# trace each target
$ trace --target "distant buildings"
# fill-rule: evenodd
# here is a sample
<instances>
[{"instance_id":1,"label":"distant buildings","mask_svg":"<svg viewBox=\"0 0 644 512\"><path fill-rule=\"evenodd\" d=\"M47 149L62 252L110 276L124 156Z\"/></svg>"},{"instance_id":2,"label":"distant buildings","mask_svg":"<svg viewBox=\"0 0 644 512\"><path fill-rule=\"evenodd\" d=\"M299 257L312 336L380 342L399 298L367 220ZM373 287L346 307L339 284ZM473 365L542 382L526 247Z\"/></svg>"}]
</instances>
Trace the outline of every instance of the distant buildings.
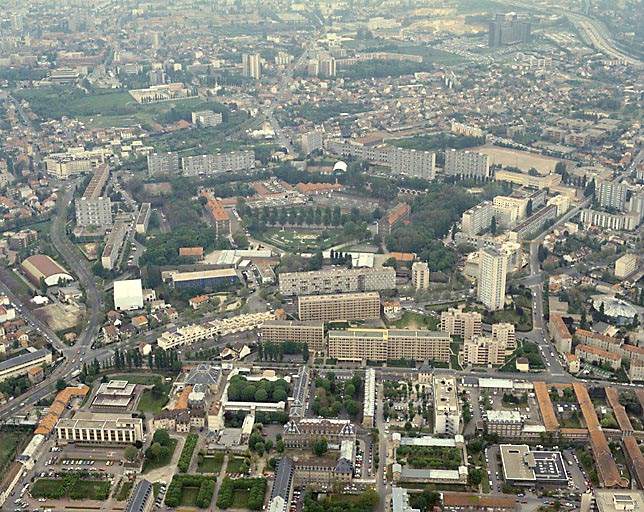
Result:
<instances>
[{"instance_id":1,"label":"distant buildings","mask_svg":"<svg viewBox=\"0 0 644 512\"><path fill-rule=\"evenodd\" d=\"M505 302L505 297L507 266L507 257L500 250L493 248L483 248L480 252L480 257L478 287L478 300L484 304L489 310L494 311L502 308Z\"/></svg>"},{"instance_id":2,"label":"distant buildings","mask_svg":"<svg viewBox=\"0 0 644 512\"><path fill-rule=\"evenodd\" d=\"M324 141L323 134L322 130L315 130L310 132L309 132L302 135L302 141L301 143L303 154L308 155L314 151L322 149Z\"/></svg>"},{"instance_id":3,"label":"distant buildings","mask_svg":"<svg viewBox=\"0 0 644 512\"><path fill-rule=\"evenodd\" d=\"M260 54L242 54L242 75L246 77L253 78L257 80L261 79L261 69Z\"/></svg>"},{"instance_id":4,"label":"distant buildings","mask_svg":"<svg viewBox=\"0 0 644 512\"><path fill-rule=\"evenodd\" d=\"M201 127L213 127L218 125L223 122L223 116L221 112L215 112L211 110L204 110L206 111L192 112L191 115L192 124Z\"/></svg>"},{"instance_id":5,"label":"distant buildings","mask_svg":"<svg viewBox=\"0 0 644 512\"><path fill-rule=\"evenodd\" d=\"M496 14L494 19L489 24L489 33L488 46L492 48L528 42L531 35L531 25L529 21L519 18L516 13L511 12L506 14Z\"/></svg>"},{"instance_id":6,"label":"distant buildings","mask_svg":"<svg viewBox=\"0 0 644 512\"><path fill-rule=\"evenodd\" d=\"M282 273L279 278L279 290L282 295L302 295L344 293L370 291L376 291L395 288L395 270L389 266L381 268L365 268L351 269L341 268L308 272Z\"/></svg>"}]
</instances>

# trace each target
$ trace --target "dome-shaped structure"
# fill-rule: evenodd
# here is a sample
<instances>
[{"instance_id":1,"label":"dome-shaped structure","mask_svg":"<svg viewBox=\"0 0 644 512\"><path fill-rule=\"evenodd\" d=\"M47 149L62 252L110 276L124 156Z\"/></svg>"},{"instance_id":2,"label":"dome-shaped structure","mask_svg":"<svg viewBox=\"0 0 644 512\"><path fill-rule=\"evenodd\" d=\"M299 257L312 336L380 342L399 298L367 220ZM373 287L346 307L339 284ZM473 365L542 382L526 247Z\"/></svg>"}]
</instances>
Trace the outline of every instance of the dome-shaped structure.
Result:
<instances>
[{"instance_id":1,"label":"dome-shaped structure","mask_svg":"<svg viewBox=\"0 0 644 512\"><path fill-rule=\"evenodd\" d=\"M637 313L637 310L631 305L625 301L614 297L600 297L593 300L593 306L598 311L603 303L605 315L614 319L618 324L631 322Z\"/></svg>"},{"instance_id":2,"label":"dome-shaped structure","mask_svg":"<svg viewBox=\"0 0 644 512\"><path fill-rule=\"evenodd\" d=\"M346 163L343 161L340 161L336 162L333 168L333 172L340 172L344 173L347 172L348 167Z\"/></svg>"}]
</instances>

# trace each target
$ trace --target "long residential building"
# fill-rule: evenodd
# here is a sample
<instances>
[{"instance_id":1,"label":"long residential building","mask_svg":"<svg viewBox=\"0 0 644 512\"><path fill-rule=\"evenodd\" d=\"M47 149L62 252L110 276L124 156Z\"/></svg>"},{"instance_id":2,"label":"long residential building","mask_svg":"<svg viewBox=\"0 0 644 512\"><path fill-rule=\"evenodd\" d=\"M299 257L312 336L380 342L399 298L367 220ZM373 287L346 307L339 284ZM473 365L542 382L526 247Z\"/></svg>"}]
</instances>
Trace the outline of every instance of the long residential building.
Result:
<instances>
[{"instance_id":1,"label":"long residential building","mask_svg":"<svg viewBox=\"0 0 644 512\"><path fill-rule=\"evenodd\" d=\"M454 336L459 336L466 340L482 334L482 317L480 312L474 311L466 312L461 309L449 308L448 310L441 313L440 330Z\"/></svg>"},{"instance_id":2,"label":"long residential building","mask_svg":"<svg viewBox=\"0 0 644 512\"><path fill-rule=\"evenodd\" d=\"M460 433L461 412L457 392L456 378L449 376L442 376L434 375L433 379L434 433L439 434L455 435Z\"/></svg>"},{"instance_id":3,"label":"long residential building","mask_svg":"<svg viewBox=\"0 0 644 512\"><path fill-rule=\"evenodd\" d=\"M127 415L103 414L95 414L78 412L74 418L68 419L60 419L56 425L56 435L59 443L99 444L132 444L143 441L143 423L141 418L133 418Z\"/></svg>"},{"instance_id":4,"label":"long residential building","mask_svg":"<svg viewBox=\"0 0 644 512\"><path fill-rule=\"evenodd\" d=\"M328 332L329 357L344 361L361 361L366 360L375 361L402 360L449 362L451 337L446 333L427 331L374 329L350 329L341 331L332 331Z\"/></svg>"},{"instance_id":5,"label":"long residential building","mask_svg":"<svg viewBox=\"0 0 644 512\"><path fill-rule=\"evenodd\" d=\"M492 217L495 215L492 202L488 201L483 201L463 213L461 223L461 232L467 235L477 235L491 228Z\"/></svg>"},{"instance_id":6,"label":"long residential building","mask_svg":"<svg viewBox=\"0 0 644 512\"><path fill-rule=\"evenodd\" d=\"M619 355L600 349L583 344L580 344L575 347L575 354L581 359L587 362L594 363L608 364L613 370L618 370L621 366L621 359Z\"/></svg>"},{"instance_id":7,"label":"long residential building","mask_svg":"<svg viewBox=\"0 0 644 512\"><path fill-rule=\"evenodd\" d=\"M323 294L345 293L371 291L376 291L395 288L395 270L389 266L381 268L364 268L352 269L340 268L308 272L284 273L279 275L279 287L281 295L300 295Z\"/></svg>"},{"instance_id":8,"label":"long residential building","mask_svg":"<svg viewBox=\"0 0 644 512\"><path fill-rule=\"evenodd\" d=\"M485 154L466 151L460 151L452 149L445 152L445 174L448 176L454 176L462 179L467 178L490 178L490 172L489 157Z\"/></svg>"},{"instance_id":9,"label":"long residential building","mask_svg":"<svg viewBox=\"0 0 644 512\"><path fill-rule=\"evenodd\" d=\"M249 170L255 168L255 156L254 151L250 150L206 155L189 156L181 158L183 175L188 176L208 175L229 172L239 172Z\"/></svg>"},{"instance_id":10,"label":"long residential building","mask_svg":"<svg viewBox=\"0 0 644 512\"><path fill-rule=\"evenodd\" d=\"M82 196L75 200L75 213L77 226L82 227L91 227L103 228L112 226L112 207L110 197L102 195L103 189L109 177L110 171L108 165L100 165L95 171Z\"/></svg>"},{"instance_id":11,"label":"long residential building","mask_svg":"<svg viewBox=\"0 0 644 512\"><path fill-rule=\"evenodd\" d=\"M317 441L326 437L328 444L340 447L343 441L347 440L356 443L357 427L350 420L334 419L304 418L297 420L291 420L284 425L282 436L284 442L287 448L307 448L313 445Z\"/></svg>"},{"instance_id":12,"label":"long residential building","mask_svg":"<svg viewBox=\"0 0 644 512\"><path fill-rule=\"evenodd\" d=\"M50 351L42 349L10 358L0 362L0 382L1 382L7 379L27 374L30 369L46 364L51 364L52 360L52 355Z\"/></svg>"},{"instance_id":13,"label":"long residential building","mask_svg":"<svg viewBox=\"0 0 644 512\"><path fill-rule=\"evenodd\" d=\"M641 221L641 214L636 212L624 213L613 213L605 212L589 209L583 209L580 213L580 222L616 231L624 230L625 231L631 231L637 228Z\"/></svg>"},{"instance_id":14,"label":"long residential building","mask_svg":"<svg viewBox=\"0 0 644 512\"><path fill-rule=\"evenodd\" d=\"M369 429L374 428L376 405L376 401L377 393L375 369L371 368L367 368L365 375L364 400L363 407L363 427Z\"/></svg>"},{"instance_id":15,"label":"long residential building","mask_svg":"<svg viewBox=\"0 0 644 512\"><path fill-rule=\"evenodd\" d=\"M298 296L298 315L301 321L322 321L355 320L353 319L365 320L376 319L380 318L380 297L378 292L364 292L360 293L352 293L342 294Z\"/></svg>"},{"instance_id":16,"label":"long residential building","mask_svg":"<svg viewBox=\"0 0 644 512\"><path fill-rule=\"evenodd\" d=\"M535 213L513 228L513 229L510 233L510 240L519 242L528 236L540 230L545 226L547 222L556 219L557 215L557 207L554 205L549 205Z\"/></svg>"},{"instance_id":17,"label":"long residential building","mask_svg":"<svg viewBox=\"0 0 644 512\"><path fill-rule=\"evenodd\" d=\"M103 251L101 259L101 263L104 269L111 270L115 267L118 260L118 255L126 236L126 225L124 221L117 220L114 224Z\"/></svg>"},{"instance_id":18,"label":"long residential building","mask_svg":"<svg viewBox=\"0 0 644 512\"><path fill-rule=\"evenodd\" d=\"M172 286L179 289L184 288L215 288L219 289L237 285L240 281L238 273L235 269L216 269L190 272L179 272L175 273L171 276Z\"/></svg>"},{"instance_id":19,"label":"long residential building","mask_svg":"<svg viewBox=\"0 0 644 512\"><path fill-rule=\"evenodd\" d=\"M269 320L264 322L260 330L263 342L269 341L278 344L288 342L306 343L311 351L325 351L324 321L313 321L307 322L287 320Z\"/></svg>"},{"instance_id":20,"label":"long residential building","mask_svg":"<svg viewBox=\"0 0 644 512\"><path fill-rule=\"evenodd\" d=\"M151 203L142 203L136 222L135 227L136 232L140 234L145 234L147 230L148 225L151 214Z\"/></svg>"},{"instance_id":21,"label":"long residential building","mask_svg":"<svg viewBox=\"0 0 644 512\"><path fill-rule=\"evenodd\" d=\"M177 153L169 152L167 153L153 153L148 155L147 158L148 173L151 175L160 174L172 175L173 174L178 174L179 170L179 157Z\"/></svg>"}]
</instances>

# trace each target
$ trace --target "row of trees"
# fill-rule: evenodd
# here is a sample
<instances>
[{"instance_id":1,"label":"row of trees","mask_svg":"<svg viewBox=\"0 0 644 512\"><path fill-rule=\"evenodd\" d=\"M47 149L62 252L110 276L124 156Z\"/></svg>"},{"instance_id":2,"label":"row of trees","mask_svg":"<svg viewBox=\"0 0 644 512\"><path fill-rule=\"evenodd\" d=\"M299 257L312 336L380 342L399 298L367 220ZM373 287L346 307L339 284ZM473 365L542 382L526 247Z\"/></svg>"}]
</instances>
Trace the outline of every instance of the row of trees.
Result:
<instances>
[{"instance_id":1,"label":"row of trees","mask_svg":"<svg viewBox=\"0 0 644 512\"><path fill-rule=\"evenodd\" d=\"M275 361L282 361L285 354L297 354L301 353L303 357L303 361L307 362L310 356L308 345L307 343L288 342L280 343L273 343L269 340L263 342L259 341L257 344L258 360Z\"/></svg>"},{"instance_id":2,"label":"row of trees","mask_svg":"<svg viewBox=\"0 0 644 512\"><path fill-rule=\"evenodd\" d=\"M123 350L116 347L113 358L104 361L103 368L128 369L143 367L143 357L138 349L129 349ZM179 359L177 351L173 349L166 350L158 349L148 354L146 362L149 369L168 370L180 370L182 362ZM92 363L93 374L88 368L86 375L92 375L98 372L97 361ZM85 372L85 366L82 371Z\"/></svg>"},{"instance_id":3,"label":"row of trees","mask_svg":"<svg viewBox=\"0 0 644 512\"><path fill-rule=\"evenodd\" d=\"M199 488L196 500L196 506L199 508L205 508L209 507L215 489L216 479L208 476L194 475L183 475L175 474L167 490L165 497L165 504L169 507L176 507L180 504L182 492L184 487Z\"/></svg>"},{"instance_id":4,"label":"row of trees","mask_svg":"<svg viewBox=\"0 0 644 512\"><path fill-rule=\"evenodd\" d=\"M198 439L198 435L193 433L189 433L187 437L181 452L177 466L181 473L185 473L188 471L192 458Z\"/></svg>"},{"instance_id":5,"label":"row of trees","mask_svg":"<svg viewBox=\"0 0 644 512\"><path fill-rule=\"evenodd\" d=\"M251 510L261 510L267 486L267 481L263 478L242 478L233 480L227 477L222 482L217 498L216 504L218 508L226 509L232 506L235 492L235 490L247 490L249 494L247 503L247 507Z\"/></svg>"}]
</instances>

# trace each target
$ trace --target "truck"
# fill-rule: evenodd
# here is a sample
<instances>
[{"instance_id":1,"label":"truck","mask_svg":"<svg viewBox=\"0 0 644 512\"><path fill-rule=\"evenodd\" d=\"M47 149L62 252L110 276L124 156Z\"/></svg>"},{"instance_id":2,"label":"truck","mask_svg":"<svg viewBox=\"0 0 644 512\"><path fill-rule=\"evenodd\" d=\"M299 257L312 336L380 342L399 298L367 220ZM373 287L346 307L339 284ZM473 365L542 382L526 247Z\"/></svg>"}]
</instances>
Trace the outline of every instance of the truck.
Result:
<instances>
[{"instance_id":1,"label":"truck","mask_svg":"<svg viewBox=\"0 0 644 512\"><path fill-rule=\"evenodd\" d=\"M78 377L76 376L80 375L81 371L80 369L76 369L71 373L71 377L72 379Z\"/></svg>"}]
</instances>

